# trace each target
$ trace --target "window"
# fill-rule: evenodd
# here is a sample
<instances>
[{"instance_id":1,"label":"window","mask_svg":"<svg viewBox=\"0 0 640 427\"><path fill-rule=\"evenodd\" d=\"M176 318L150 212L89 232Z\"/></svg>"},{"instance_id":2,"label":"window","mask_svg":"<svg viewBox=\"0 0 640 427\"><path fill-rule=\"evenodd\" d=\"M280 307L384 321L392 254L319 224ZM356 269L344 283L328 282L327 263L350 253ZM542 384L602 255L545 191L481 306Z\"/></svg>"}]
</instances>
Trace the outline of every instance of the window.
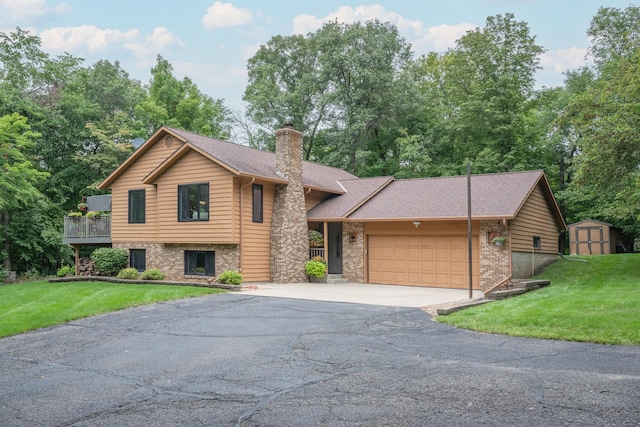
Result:
<instances>
[{"instance_id":1,"label":"window","mask_svg":"<svg viewBox=\"0 0 640 427\"><path fill-rule=\"evenodd\" d=\"M533 249L535 250L539 250L542 248L541 243L541 237L539 236L533 236Z\"/></svg>"},{"instance_id":2,"label":"window","mask_svg":"<svg viewBox=\"0 0 640 427\"><path fill-rule=\"evenodd\" d=\"M182 185L178 186L178 221L207 221L209 218L209 183L201 183L199 184Z\"/></svg>"},{"instance_id":3,"label":"window","mask_svg":"<svg viewBox=\"0 0 640 427\"><path fill-rule=\"evenodd\" d=\"M215 251L185 251L185 275L215 276Z\"/></svg>"},{"instance_id":4,"label":"window","mask_svg":"<svg viewBox=\"0 0 640 427\"><path fill-rule=\"evenodd\" d=\"M252 189L252 221L258 223L263 223L263 186L259 184L253 184Z\"/></svg>"},{"instance_id":5,"label":"window","mask_svg":"<svg viewBox=\"0 0 640 427\"><path fill-rule=\"evenodd\" d=\"M129 190L128 209L128 223L145 223L145 189L140 189L138 190Z\"/></svg>"},{"instance_id":6,"label":"window","mask_svg":"<svg viewBox=\"0 0 640 427\"><path fill-rule=\"evenodd\" d=\"M129 249L129 265L131 268L135 268L140 272L146 271L146 253L145 249Z\"/></svg>"}]
</instances>

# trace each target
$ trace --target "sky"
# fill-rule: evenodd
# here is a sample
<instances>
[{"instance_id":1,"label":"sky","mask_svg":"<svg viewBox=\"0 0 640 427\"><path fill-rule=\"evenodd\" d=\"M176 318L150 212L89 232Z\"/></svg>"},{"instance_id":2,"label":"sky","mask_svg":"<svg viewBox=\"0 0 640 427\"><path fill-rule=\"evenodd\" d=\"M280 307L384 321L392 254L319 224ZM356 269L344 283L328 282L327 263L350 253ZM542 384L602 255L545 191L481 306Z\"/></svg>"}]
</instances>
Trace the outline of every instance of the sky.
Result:
<instances>
[{"instance_id":1,"label":"sky","mask_svg":"<svg viewBox=\"0 0 640 427\"><path fill-rule=\"evenodd\" d=\"M189 77L202 92L216 99L223 99L226 106L238 112L245 110L242 98L247 82L246 62L275 35L307 34L316 31L327 21L336 20L346 23L363 22L375 19L394 24L402 36L411 44L415 57L432 52L443 52L455 46L455 41L467 31L484 26L487 17L512 12L516 20L527 22L536 42L548 51L541 58L542 70L537 73L537 88L563 85L563 72L586 65L585 55L590 44L586 34L590 21L600 7L625 8L635 4L627 0L381 0L374 1L328 0L67 0L0 0L0 32L9 33L19 27L41 38L43 50L53 56L67 53L85 59L83 66L89 66L99 60L118 61L129 76L147 84L158 54L171 63L177 78Z\"/></svg>"}]
</instances>

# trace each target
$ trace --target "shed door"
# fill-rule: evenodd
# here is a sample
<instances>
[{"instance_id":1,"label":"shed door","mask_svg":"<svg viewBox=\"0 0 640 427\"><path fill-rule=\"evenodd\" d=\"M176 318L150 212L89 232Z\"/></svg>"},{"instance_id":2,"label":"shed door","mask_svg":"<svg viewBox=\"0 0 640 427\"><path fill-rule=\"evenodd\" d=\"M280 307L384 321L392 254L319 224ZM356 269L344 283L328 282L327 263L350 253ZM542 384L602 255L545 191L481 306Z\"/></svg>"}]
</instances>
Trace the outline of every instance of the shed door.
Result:
<instances>
[{"instance_id":1,"label":"shed door","mask_svg":"<svg viewBox=\"0 0 640 427\"><path fill-rule=\"evenodd\" d=\"M368 240L368 265L369 283L452 288L468 288L469 284L468 275L468 261L467 236L459 235L419 235L415 236L395 235L388 236L378 235L369 235ZM477 249L474 244L473 262L474 282L474 288L479 288L478 263L479 258Z\"/></svg>"},{"instance_id":2,"label":"shed door","mask_svg":"<svg viewBox=\"0 0 640 427\"><path fill-rule=\"evenodd\" d=\"M576 250L576 254L589 255L600 255L605 254L605 244L603 228L602 226L593 226L589 227L576 227L575 232L576 233L575 240L577 248Z\"/></svg>"}]
</instances>

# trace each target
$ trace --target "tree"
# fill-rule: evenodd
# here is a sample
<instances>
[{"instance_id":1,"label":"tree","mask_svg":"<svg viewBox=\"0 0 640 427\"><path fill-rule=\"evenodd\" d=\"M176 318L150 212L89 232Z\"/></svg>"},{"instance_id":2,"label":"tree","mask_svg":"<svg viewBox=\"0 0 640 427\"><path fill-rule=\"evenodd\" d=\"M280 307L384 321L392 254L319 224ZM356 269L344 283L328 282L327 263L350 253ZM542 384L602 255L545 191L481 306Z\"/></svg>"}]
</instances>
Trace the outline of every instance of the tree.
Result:
<instances>
[{"instance_id":1,"label":"tree","mask_svg":"<svg viewBox=\"0 0 640 427\"><path fill-rule=\"evenodd\" d=\"M162 125L167 125L218 138L228 138L229 134L227 118L230 113L220 98L216 100L202 93L192 81L186 76L181 82L173 76L173 66L158 54L156 64L151 70L152 77L148 90L148 97L140 102L135 108L135 112L139 120L141 130L145 132L146 136L150 136Z\"/></svg>"},{"instance_id":2,"label":"tree","mask_svg":"<svg viewBox=\"0 0 640 427\"><path fill-rule=\"evenodd\" d=\"M640 8L636 6L630 6L623 10L611 7L601 7L591 21L587 34L590 39L592 44L589 49L589 53L600 66L623 58L627 58L635 52L640 46Z\"/></svg>"},{"instance_id":3,"label":"tree","mask_svg":"<svg viewBox=\"0 0 640 427\"><path fill-rule=\"evenodd\" d=\"M44 197L37 187L38 183L45 179L47 174L36 170L34 166L24 154L29 149L37 135L31 131L26 118L16 113L0 117L0 178L0 210L2 218L1 225L3 231L0 235L3 245L3 269L12 270L11 254L13 245L16 241L29 242L28 236L18 233L12 220L20 213L41 205Z\"/></svg>"}]
</instances>

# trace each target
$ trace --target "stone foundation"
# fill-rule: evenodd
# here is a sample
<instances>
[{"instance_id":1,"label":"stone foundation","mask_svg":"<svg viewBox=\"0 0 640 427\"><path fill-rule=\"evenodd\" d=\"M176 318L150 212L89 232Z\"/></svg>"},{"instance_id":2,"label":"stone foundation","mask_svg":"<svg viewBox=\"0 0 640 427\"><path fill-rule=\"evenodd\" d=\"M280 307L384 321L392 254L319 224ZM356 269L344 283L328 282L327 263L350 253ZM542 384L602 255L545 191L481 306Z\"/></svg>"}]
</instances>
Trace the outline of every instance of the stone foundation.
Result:
<instances>
[{"instance_id":1,"label":"stone foundation","mask_svg":"<svg viewBox=\"0 0 640 427\"><path fill-rule=\"evenodd\" d=\"M184 275L184 250L194 251L198 250L207 251L215 251L215 275L217 276L224 271L229 270L239 271L239 249L237 245L192 245L184 244L176 245L170 244L118 243L114 243L113 248L132 249L144 249L146 252L146 269L155 268L165 273L165 279L178 281L188 279L189 281L198 280L208 281L213 278L210 276L200 276Z\"/></svg>"},{"instance_id":2,"label":"stone foundation","mask_svg":"<svg viewBox=\"0 0 640 427\"><path fill-rule=\"evenodd\" d=\"M363 223L353 223L345 222L343 225L343 236L342 240L343 250L343 276L352 283L364 283L364 227Z\"/></svg>"}]
</instances>

